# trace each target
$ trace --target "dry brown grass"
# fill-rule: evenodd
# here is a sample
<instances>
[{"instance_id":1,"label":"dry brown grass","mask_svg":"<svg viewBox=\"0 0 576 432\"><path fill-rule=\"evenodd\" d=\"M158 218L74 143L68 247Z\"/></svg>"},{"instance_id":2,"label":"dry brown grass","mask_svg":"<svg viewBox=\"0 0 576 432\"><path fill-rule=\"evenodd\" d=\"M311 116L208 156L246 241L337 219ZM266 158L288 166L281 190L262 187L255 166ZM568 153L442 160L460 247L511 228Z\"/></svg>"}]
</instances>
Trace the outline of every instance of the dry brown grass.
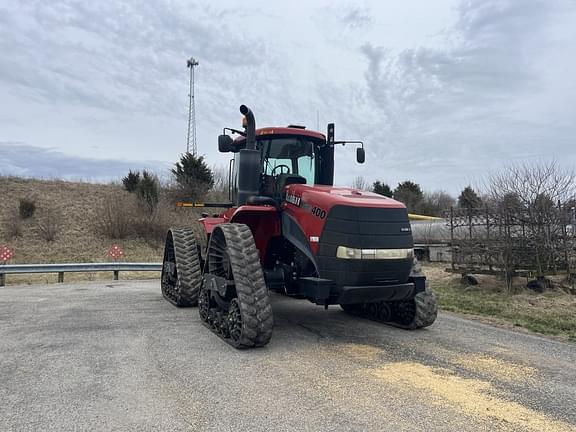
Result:
<instances>
[{"instance_id":1,"label":"dry brown grass","mask_svg":"<svg viewBox=\"0 0 576 432\"><path fill-rule=\"evenodd\" d=\"M15 256L11 263L57 263L80 262L107 262L107 250L113 243L118 244L124 249L126 262L160 262L163 254L163 235L158 232L144 238L134 232L149 229L151 225L135 226L133 234L123 239L113 240L102 234L98 227L103 206L110 196L119 195L125 198L125 202L129 203L132 197L118 185L108 184L96 184L55 180L46 181L25 179L10 177L0 177L0 245L7 245L15 250ZM190 209L178 209L168 202L162 201L162 215L161 227L176 226L191 226L199 228L197 223L198 213ZM12 223L14 214L18 214L19 200L24 197L34 197L36 203L37 211L33 217L21 221L21 235L14 237ZM42 212L49 209L61 219L54 241L47 241L40 225ZM56 280L56 275L25 275L7 277L8 283L25 282L42 282ZM85 274L67 275L65 280L88 280L97 276ZM158 220L153 220L152 224L158 227ZM105 279L111 276L104 274Z\"/></svg>"},{"instance_id":2,"label":"dry brown grass","mask_svg":"<svg viewBox=\"0 0 576 432\"><path fill-rule=\"evenodd\" d=\"M463 286L460 282L460 275L445 272L446 265L427 263L424 267L424 271L437 295L440 307L445 310L471 315L498 324L523 328L543 334L558 336L564 339L576 340L576 296L568 294L560 289L551 290L544 293L536 293L525 288L526 279L518 278L514 280L516 294L507 294L505 281L494 276L479 276L479 286Z\"/></svg>"}]
</instances>

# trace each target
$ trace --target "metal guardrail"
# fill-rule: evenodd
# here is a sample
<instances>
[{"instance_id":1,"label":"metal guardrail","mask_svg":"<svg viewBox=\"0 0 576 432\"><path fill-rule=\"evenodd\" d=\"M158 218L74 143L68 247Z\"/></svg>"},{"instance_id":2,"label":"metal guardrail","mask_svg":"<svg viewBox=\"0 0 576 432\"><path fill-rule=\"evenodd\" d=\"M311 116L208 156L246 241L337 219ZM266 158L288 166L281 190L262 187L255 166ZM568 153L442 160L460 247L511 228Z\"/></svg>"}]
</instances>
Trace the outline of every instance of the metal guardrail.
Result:
<instances>
[{"instance_id":1,"label":"metal guardrail","mask_svg":"<svg viewBox=\"0 0 576 432\"><path fill-rule=\"evenodd\" d=\"M113 262L111 263L78 263L56 264L20 264L0 265L0 286L5 286L5 275L10 274L54 273L58 273L58 282L64 282L64 273L73 272L100 272L109 271L113 272L114 280L118 280L120 271L161 271L162 267L162 263L137 263Z\"/></svg>"}]
</instances>

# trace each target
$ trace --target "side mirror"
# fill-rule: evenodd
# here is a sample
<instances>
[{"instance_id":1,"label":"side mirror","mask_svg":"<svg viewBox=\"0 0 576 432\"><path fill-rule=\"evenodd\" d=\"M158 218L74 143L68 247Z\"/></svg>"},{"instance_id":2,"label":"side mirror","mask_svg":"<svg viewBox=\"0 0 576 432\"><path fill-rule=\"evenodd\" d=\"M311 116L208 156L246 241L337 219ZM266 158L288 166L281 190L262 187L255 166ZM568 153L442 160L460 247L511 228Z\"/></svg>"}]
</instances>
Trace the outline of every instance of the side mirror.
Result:
<instances>
[{"instance_id":1,"label":"side mirror","mask_svg":"<svg viewBox=\"0 0 576 432\"><path fill-rule=\"evenodd\" d=\"M356 151L356 154L357 162L361 164L365 162L365 152L363 147L358 147Z\"/></svg>"},{"instance_id":2,"label":"side mirror","mask_svg":"<svg viewBox=\"0 0 576 432\"><path fill-rule=\"evenodd\" d=\"M330 123L327 127L327 144L332 144L332 146L335 142L335 127L334 123Z\"/></svg>"},{"instance_id":3,"label":"side mirror","mask_svg":"<svg viewBox=\"0 0 576 432\"><path fill-rule=\"evenodd\" d=\"M220 152L229 152L232 150L232 146L233 140L230 136L226 135L219 135L218 140L218 148Z\"/></svg>"}]
</instances>

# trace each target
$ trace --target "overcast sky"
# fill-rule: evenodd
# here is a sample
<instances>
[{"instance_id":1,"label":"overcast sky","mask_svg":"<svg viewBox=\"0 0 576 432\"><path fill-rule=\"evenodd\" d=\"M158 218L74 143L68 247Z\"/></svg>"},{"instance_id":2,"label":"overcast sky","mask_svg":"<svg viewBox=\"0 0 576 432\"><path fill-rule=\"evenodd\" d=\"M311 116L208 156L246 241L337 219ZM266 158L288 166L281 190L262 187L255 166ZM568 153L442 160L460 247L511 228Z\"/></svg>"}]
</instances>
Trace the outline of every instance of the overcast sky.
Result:
<instances>
[{"instance_id":1,"label":"overcast sky","mask_svg":"<svg viewBox=\"0 0 576 432\"><path fill-rule=\"evenodd\" d=\"M476 183L484 172L511 161L557 158L565 165L576 164L576 2L572 0L513 0L293 1L288 2L254 1L52 1L0 0L0 174L104 180L120 177L130 168L150 167L162 175L186 148L188 77L187 58L194 55L200 62L196 75L198 146L211 165L226 165L228 155L217 153L217 136L224 126L240 127L239 104L252 106L258 126L302 124L324 130L327 122L335 122L337 139L364 139L367 155L365 165L356 165L353 148L337 148L336 182L348 185L357 174L394 185L406 178L420 183L426 190L443 189L455 194L469 183Z\"/></svg>"}]
</instances>

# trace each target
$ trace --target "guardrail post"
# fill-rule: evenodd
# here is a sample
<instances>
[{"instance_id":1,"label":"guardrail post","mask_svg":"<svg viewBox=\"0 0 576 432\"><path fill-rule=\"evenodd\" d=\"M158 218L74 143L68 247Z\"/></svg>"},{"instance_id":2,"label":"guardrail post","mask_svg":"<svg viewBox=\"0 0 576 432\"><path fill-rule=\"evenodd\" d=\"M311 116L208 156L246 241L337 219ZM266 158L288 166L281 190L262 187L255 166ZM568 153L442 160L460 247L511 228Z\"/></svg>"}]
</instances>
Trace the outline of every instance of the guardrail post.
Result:
<instances>
[{"instance_id":1,"label":"guardrail post","mask_svg":"<svg viewBox=\"0 0 576 432\"><path fill-rule=\"evenodd\" d=\"M0 273L0 287L4 287L5 285L5 275L4 273Z\"/></svg>"},{"instance_id":2,"label":"guardrail post","mask_svg":"<svg viewBox=\"0 0 576 432\"><path fill-rule=\"evenodd\" d=\"M113 274L115 275L113 277L115 281L119 280L119 270L114 270Z\"/></svg>"},{"instance_id":3,"label":"guardrail post","mask_svg":"<svg viewBox=\"0 0 576 432\"><path fill-rule=\"evenodd\" d=\"M64 281L64 272L58 272L58 283L63 283Z\"/></svg>"}]
</instances>

